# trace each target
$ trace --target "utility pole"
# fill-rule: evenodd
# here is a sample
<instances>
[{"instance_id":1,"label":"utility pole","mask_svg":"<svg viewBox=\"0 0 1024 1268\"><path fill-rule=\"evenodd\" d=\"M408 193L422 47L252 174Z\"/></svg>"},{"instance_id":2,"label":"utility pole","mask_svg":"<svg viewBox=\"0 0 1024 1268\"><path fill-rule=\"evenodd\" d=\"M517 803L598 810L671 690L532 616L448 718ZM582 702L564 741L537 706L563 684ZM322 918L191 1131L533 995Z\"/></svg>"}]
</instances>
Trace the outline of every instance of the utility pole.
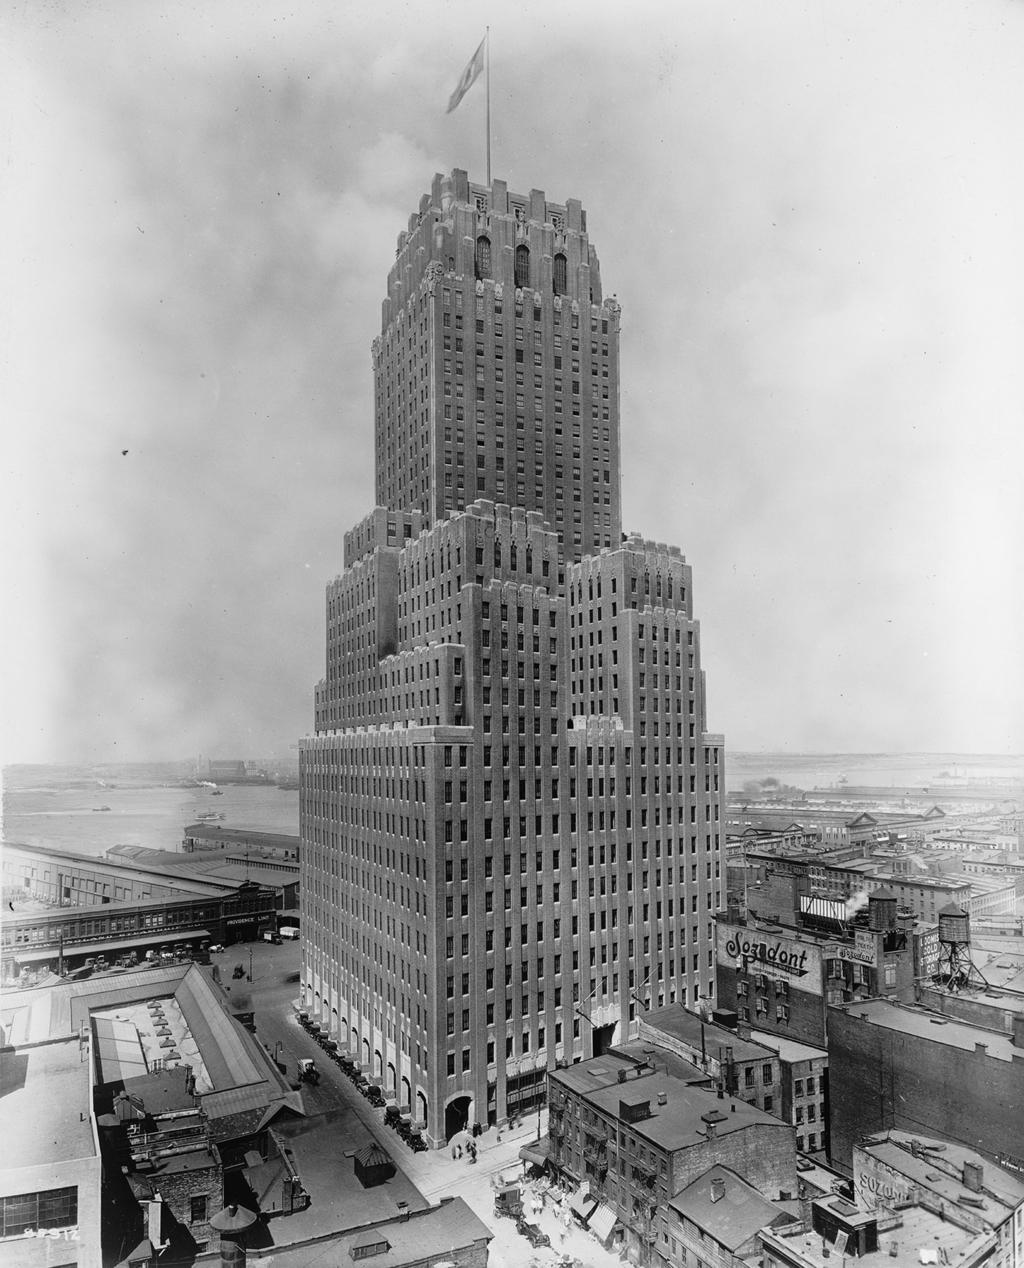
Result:
<instances>
[{"instance_id":1,"label":"utility pole","mask_svg":"<svg viewBox=\"0 0 1024 1268\"><path fill-rule=\"evenodd\" d=\"M253 953L251 945L249 951L249 964L248 981L252 983L253 977Z\"/></svg>"}]
</instances>

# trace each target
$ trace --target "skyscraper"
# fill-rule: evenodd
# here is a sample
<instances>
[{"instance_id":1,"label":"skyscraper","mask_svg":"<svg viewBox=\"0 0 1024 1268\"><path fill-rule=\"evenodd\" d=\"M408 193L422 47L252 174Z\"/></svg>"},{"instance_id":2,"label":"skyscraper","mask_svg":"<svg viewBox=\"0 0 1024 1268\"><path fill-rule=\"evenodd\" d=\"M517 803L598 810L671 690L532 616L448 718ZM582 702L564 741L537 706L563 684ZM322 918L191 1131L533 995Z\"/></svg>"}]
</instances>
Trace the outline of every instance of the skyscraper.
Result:
<instances>
[{"instance_id":1,"label":"skyscraper","mask_svg":"<svg viewBox=\"0 0 1024 1268\"><path fill-rule=\"evenodd\" d=\"M689 566L678 549L621 534L618 391L619 304L604 295L582 205L476 185L457 170L435 180L399 239L374 350L377 508L345 537L344 573L327 587L327 675L316 689L315 732L301 743L303 997L346 1049L439 1143L465 1122L500 1123L540 1101L547 1068L594 1054L630 1033L640 1009L676 1000L694 1005L714 992L712 917L720 903L722 738L706 731L705 690Z\"/></svg>"}]
</instances>

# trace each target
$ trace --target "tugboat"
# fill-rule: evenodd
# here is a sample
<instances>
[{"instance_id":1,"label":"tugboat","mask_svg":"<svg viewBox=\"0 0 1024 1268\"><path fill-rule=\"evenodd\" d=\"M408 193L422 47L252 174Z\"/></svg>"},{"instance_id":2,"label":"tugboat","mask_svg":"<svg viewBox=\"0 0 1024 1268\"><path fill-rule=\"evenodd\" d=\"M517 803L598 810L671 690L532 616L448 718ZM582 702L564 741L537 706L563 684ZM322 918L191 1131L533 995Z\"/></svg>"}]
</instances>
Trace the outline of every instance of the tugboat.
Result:
<instances>
[{"instance_id":1,"label":"tugboat","mask_svg":"<svg viewBox=\"0 0 1024 1268\"><path fill-rule=\"evenodd\" d=\"M92 808L93 812L107 812L111 810L111 807L108 805L103 805L101 806Z\"/></svg>"}]
</instances>

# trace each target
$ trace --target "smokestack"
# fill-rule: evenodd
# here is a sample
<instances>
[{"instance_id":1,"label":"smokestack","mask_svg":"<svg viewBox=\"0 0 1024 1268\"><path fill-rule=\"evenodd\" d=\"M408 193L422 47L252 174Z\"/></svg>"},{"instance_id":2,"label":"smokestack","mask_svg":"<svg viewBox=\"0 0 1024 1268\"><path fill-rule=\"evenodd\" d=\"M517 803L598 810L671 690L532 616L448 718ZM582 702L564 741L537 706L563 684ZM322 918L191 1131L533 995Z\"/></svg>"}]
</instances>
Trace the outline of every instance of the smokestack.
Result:
<instances>
[{"instance_id":1,"label":"smokestack","mask_svg":"<svg viewBox=\"0 0 1024 1268\"><path fill-rule=\"evenodd\" d=\"M972 1192L981 1192L983 1185L983 1165L966 1161L963 1168L963 1183L965 1188Z\"/></svg>"}]
</instances>

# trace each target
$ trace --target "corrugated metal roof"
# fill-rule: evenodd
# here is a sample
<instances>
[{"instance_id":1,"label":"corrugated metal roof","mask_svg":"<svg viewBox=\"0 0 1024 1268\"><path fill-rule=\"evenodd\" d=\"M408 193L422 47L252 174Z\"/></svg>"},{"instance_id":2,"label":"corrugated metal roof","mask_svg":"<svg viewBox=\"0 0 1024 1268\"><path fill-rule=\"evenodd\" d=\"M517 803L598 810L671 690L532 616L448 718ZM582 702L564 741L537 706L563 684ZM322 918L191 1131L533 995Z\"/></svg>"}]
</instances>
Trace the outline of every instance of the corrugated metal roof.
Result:
<instances>
[{"instance_id":1,"label":"corrugated metal roof","mask_svg":"<svg viewBox=\"0 0 1024 1268\"><path fill-rule=\"evenodd\" d=\"M219 1090L266 1079L266 1070L256 1065L250 1050L239 1033L240 1029L225 1010L221 997L207 977L197 970L184 979L175 993L181 1011L202 1055L213 1089Z\"/></svg>"}]
</instances>

